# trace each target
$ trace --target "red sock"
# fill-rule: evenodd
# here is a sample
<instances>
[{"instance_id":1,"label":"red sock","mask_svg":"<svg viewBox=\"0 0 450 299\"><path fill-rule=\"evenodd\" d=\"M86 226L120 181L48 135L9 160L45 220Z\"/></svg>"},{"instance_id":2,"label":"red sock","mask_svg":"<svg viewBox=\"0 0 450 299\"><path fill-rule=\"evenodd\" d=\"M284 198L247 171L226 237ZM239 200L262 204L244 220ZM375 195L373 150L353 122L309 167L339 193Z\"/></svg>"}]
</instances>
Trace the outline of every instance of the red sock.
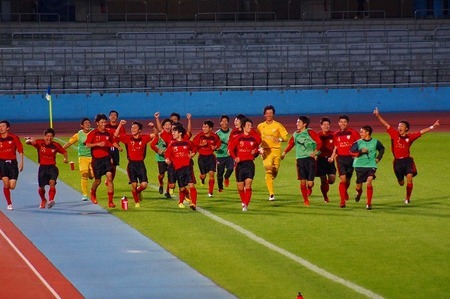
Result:
<instances>
[{"instance_id":1,"label":"red sock","mask_svg":"<svg viewBox=\"0 0 450 299\"><path fill-rule=\"evenodd\" d=\"M56 188L54 187L50 187L49 192L49 199L50 201L54 200L56 193Z\"/></svg>"},{"instance_id":2,"label":"red sock","mask_svg":"<svg viewBox=\"0 0 450 299\"><path fill-rule=\"evenodd\" d=\"M192 187L189 189L190 197L192 204L196 205L197 199L197 191L195 187Z\"/></svg>"},{"instance_id":3,"label":"red sock","mask_svg":"<svg viewBox=\"0 0 450 299\"><path fill-rule=\"evenodd\" d=\"M306 185L307 184L301 184L300 187L302 196L304 200L304 202L307 202L308 200L308 189Z\"/></svg>"},{"instance_id":4,"label":"red sock","mask_svg":"<svg viewBox=\"0 0 450 299\"><path fill-rule=\"evenodd\" d=\"M214 187L215 181L215 179L214 178L210 178L209 181L209 194L213 194Z\"/></svg>"},{"instance_id":5,"label":"red sock","mask_svg":"<svg viewBox=\"0 0 450 299\"><path fill-rule=\"evenodd\" d=\"M312 193L312 190L313 186L309 187L308 185L307 190L307 194L308 198Z\"/></svg>"},{"instance_id":6,"label":"red sock","mask_svg":"<svg viewBox=\"0 0 450 299\"><path fill-rule=\"evenodd\" d=\"M329 188L329 184L330 183L326 182L322 184L321 185L321 191L323 195L324 199L328 198L327 193L328 195Z\"/></svg>"},{"instance_id":7,"label":"red sock","mask_svg":"<svg viewBox=\"0 0 450 299\"><path fill-rule=\"evenodd\" d=\"M246 197L245 199L245 190L239 190L239 195L242 203L245 204L246 204L245 201Z\"/></svg>"},{"instance_id":8,"label":"red sock","mask_svg":"<svg viewBox=\"0 0 450 299\"><path fill-rule=\"evenodd\" d=\"M135 202L135 203L139 203L139 197L138 193L140 192L137 191L132 191L132 195Z\"/></svg>"},{"instance_id":9,"label":"red sock","mask_svg":"<svg viewBox=\"0 0 450 299\"><path fill-rule=\"evenodd\" d=\"M250 189L246 189L244 193L245 198L245 202L246 206L248 206L251 200L252 192L252 188L248 188Z\"/></svg>"},{"instance_id":10,"label":"red sock","mask_svg":"<svg viewBox=\"0 0 450 299\"><path fill-rule=\"evenodd\" d=\"M113 201L114 192L108 192L107 195L108 195L108 199L109 203L112 203Z\"/></svg>"},{"instance_id":11,"label":"red sock","mask_svg":"<svg viewBox=\"0 0 450 299\"><path fill-rule=\"evenodd\" d=\"M345 205L345 202L347 198L347 183L345 182L341 182L340 184L339 182L339 187L340 201L340 205L343 206Z\"/></svg>"},{"instance_id":12,"label":"red sock","mask_svg":"<svg viewBox=\"0 0 450 299\"><path fill-rule=\"evenodd\" d=\"M410 200L411 195L413 188L413 183L407 183L406 192L406 199L409 200Z\"/></svg>"},{"instance_id":13,"label":"red sock","mask_svg":"<svg viewBox=\"0 0 450 299\"><path fill-rule=\"evenodd\" d=\"M38 191L38 193L41 199L41 201L46 201L45 194L45 189L43 189L39 188Z\"/></svg>"},{"instance_id":14,"label":"red sock","mask_svg":"<svg viewBox=\"0 0 450 299\"><path fill-rule=\"evenodd\" d=\"M368 185L367 188L367 205L371 206L373 194L373 187L372 185Z\"/></svg>"},{"instance_id":15,"label":"red sock","mask_svg":"<svg viewBox=\"0 0 450 299\"><path fill-rule=\"evenodd\" d=\"M185 192L180 190L179 195L179 203L183 203L185 198L186 194Z\"/></svg>"},{"instance_id":16,"label":"red sock","mask_svg":"<svg viewBox=\"0 0 450 299\"><path fill-rule=\"evenodd\" d=\"M12 203L11 199L10 190L11 189L7 188L4 187L3 189L4 195L8 205L11 205Z\"/></svg>"}]
</instances>

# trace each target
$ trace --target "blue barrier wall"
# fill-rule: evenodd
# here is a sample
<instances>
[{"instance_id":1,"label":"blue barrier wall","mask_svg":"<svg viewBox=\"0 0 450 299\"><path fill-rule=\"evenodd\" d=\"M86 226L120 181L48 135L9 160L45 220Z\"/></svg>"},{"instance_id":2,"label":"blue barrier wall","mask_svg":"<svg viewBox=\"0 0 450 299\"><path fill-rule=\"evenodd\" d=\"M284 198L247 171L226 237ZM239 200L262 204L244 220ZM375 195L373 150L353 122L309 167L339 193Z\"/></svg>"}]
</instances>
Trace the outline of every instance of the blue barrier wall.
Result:
<instances>
[{"instance_id":1,"label":"blue barrier wall","mask_svg":"<svg viewBox=\"0 0 450 299\"><path fill-rule=\"evenodd\" d=\"M93 118L98 112L107 114L111 110L118 110L121 118L132 119L153 118L154 112L160 111L163 118L175 111L183 115L190 112L194 117L217 116L224 114L234 115L241 113L248 115L261 115L263 107L268 104L275 105L278 115L301 114L307 114L370 113L374 107L378 107L385 112L450 111L450 87L435 88L361 89L346 89L318 90L263 91L197 92L144 93L108 94L72 94L52 95L53 121L65 121L78 120L83 117ZM0 96L0 119L7 119L11 121L41 121L49 119L49 104L44 95Z\"/></svg>"}]
</instances>

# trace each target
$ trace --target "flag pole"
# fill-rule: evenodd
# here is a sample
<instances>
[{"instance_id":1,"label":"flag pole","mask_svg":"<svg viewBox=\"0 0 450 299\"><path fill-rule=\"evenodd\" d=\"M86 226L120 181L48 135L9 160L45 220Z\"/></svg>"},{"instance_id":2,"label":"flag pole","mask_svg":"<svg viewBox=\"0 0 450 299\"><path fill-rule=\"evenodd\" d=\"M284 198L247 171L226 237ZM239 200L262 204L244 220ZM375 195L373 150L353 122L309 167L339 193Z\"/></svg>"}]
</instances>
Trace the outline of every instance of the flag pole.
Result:
<instances>
[{"instance_id":1,"label":"flag pole","mask_svg":"<svg viewBox=\"0 0 450 299\"><path fill-rule=\"evenodd\" d=\"M46 97L46 98L49 103L49 116L50 124L50 128L53 128L52 110L52 102L51 91L51 87L49 86L47 90Z\"/></svg>"}]
</instances>

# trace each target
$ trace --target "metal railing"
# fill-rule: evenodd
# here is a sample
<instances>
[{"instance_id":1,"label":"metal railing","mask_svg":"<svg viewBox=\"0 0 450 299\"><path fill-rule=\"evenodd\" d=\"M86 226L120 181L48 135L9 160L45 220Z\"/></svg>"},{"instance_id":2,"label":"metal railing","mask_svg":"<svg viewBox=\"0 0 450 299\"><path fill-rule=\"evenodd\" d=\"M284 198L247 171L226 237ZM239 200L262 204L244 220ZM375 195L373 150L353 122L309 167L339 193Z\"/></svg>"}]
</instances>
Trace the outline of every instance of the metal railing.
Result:
<instances>
[{"instance_id":1,"label":"metal railing","mask_svg":"<svg viewBox=\"0 0 450 299\"><path fill-rule=\"evenodd\" d=\"M277 16L275 12L206 12L202 13L196 13L194 17L194 21L197 22L208 20L209 21L213 20L214 22L225 21L231 21L235 22L240 21L277 21Z\"/></svg>"},{"instance_id":2,"label":"metal railing","mask_svg":"<svg viewBox=\"0 0 450 299\"><path fill-rule=\"evenodd\" d=\"M26 22L36 22L40 23L45 22L55 22L59 23L61 22L61 18L59 14L55 13L0 13L0 23L9 22L15 22L19 23Z\"/></svg>"}]
</instances>

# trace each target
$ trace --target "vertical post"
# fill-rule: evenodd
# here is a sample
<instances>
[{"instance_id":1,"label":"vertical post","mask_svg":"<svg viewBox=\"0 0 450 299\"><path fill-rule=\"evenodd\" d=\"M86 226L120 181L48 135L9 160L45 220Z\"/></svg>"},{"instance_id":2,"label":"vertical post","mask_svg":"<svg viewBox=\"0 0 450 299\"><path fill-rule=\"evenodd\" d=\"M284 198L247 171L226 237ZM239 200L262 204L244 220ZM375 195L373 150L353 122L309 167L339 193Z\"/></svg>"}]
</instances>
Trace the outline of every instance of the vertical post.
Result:
<instances>
[{"instance_id":1,"label":"vertical post","mask_svg":"<svg viewBox=\"0 0 450 299\"><path fill-rule=\"evenodd\" d=\"M51 87L49 86L47 90L46 97L46 98L49 103L49 114L50 128L53 128L52 110L52 102L51 91Z\"/></svg>"}]
</instances>

